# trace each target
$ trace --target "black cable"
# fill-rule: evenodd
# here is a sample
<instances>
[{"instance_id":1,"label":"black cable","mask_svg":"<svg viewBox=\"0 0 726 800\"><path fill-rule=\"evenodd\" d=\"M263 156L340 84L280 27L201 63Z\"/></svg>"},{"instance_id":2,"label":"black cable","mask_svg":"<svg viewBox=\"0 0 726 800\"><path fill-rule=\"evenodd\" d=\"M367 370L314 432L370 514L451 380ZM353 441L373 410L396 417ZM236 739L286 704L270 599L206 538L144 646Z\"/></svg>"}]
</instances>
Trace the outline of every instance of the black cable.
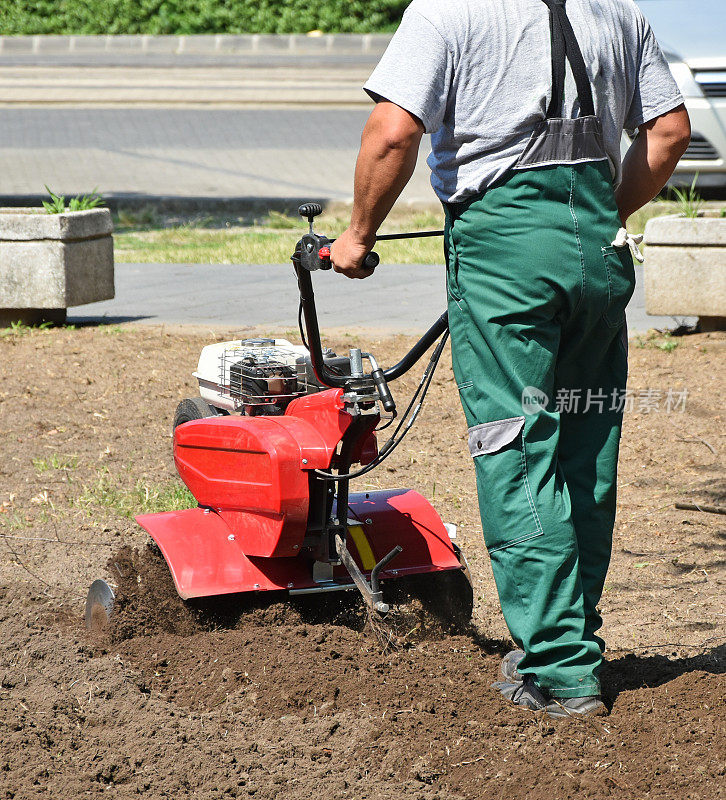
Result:
<instances>
[{"instance_id":1,"label":"black cable","mask_svg":"<svg viewBox=\"0 0 726 800\"><path fill-rule=\"evenodd\" d=\"M407 233L395 234L384 234L375 236L377 241L385 241L394 240L411 239L429 237L444 236L445 232L444 230L438 230L434 231L428 231Z\"/></svg>"},{"instance_id":2,"label":"black cable","mask_svg":"<svg viewBox=\"0 0 726 800\"><path fill-rule=\"evenodd\" d=\"M390 427L396 419L397 415L394 411L391 417L386 424L380 427L375 428L376 433L383 431Z\"/></svg>"},{"instance_id":3,"label":"black cable","mask_svg":"<svg viewBox=\"0 0 726 800\"><path fill-rule=\"evenodd\" d=\"M309 347L304 333L303 326L303 303L301 298L299 305L298 316L298 325L302 343L309 352Z\"/></svg>"},{"instance_id":4,"label":"black cable","mask_svg":"<svg viewBox=\"0 0 726 800\"><path fill-rule=\"evenodd\" d=\"M347 480L363 476L384 462L403 440L413 425L419 414L431 383L449 334L448 329L442 336L430 359L429 363L415 392L394 433L373 461L356 472L336 475L319 470L312 470L315 474L330 481ZM398 439L399 434L419 394L421 398L419 404L405 428Z\"/></svg>"}]
</instances>

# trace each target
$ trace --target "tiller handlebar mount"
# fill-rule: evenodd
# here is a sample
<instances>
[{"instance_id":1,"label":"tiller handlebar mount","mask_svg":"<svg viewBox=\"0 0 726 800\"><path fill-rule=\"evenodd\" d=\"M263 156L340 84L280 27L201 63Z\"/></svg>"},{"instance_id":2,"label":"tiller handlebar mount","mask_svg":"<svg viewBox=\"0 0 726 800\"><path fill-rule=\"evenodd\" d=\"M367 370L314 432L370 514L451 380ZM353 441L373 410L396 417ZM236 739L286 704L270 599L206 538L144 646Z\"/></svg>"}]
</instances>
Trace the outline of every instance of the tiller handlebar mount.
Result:
<instances>
[{"instance_id":1,"label":"tiller handlebar mount","mask_svg":"<svg viewBox=\"0 0 726 800\"><path fill-rule=\"evenodd\" d=\"M304 347L281 340L244 340L204 348L197 373L202 397L182 402L186 416L177 414L173 448L178 473L197 501L198 508L136 517L156 542L167 562L179 594L185 599L235 593L285 590L292 595L358 588L371 610L387 613L380 582L407 576L466 570L454 541L455 527L445 525L429 502L410 488L351 493L350 481L376 467L396 448L417 417L449 331L446 313L396 365L383 370L372 354L354 348L343 358L322 347L312 280L313 272L330 269L330 239L315 232L312 223L323 207L309 202L298 209L310 224L291 256L300 292L299 324ZM438 341L407 411L398 415L390 384L413 366ZM389 419L385 427L396 425L390 438L379 448L377 437L383 412ZM378 266L378 255L370 252L365 265Z\"/></svg>"}]
</instances>

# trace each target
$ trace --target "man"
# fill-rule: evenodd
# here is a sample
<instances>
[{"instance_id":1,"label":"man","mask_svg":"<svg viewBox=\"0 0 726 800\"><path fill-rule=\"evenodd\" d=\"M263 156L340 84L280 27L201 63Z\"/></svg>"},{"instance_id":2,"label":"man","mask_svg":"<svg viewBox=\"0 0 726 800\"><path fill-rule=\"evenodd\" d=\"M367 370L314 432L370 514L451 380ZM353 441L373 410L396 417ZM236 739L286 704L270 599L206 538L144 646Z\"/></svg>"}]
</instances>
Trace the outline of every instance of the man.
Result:
<instances>
[{"instance_id":1,"label":"man","mask_svg":"<svg viewBox=\"0 0 726 800\"><path fill-rule=\"evenodd\" d=\"M378 229L413 172L422 133L432 134L432 183L446 213L447 288L454 371L469 429L469 447L475 463L482 526L505 619L518 649L503 659L500 692L519 707L546 710L552 717L604 713L598 676L604 648L597 609L610 557L615 508L616 469L627 367L627 339L624 311L633 290L632 238L623 229L629 216L660 192L690 140L690 126L682 98L648 24L631 0L568 0L521 0L413 0L383 58L365 87L377 104L365 127L355 173L355 193L350 225L332 247L333 268L353 279L368 276L362 260L373 247ZM620 165L620 141L623 128L640 132Z\"/></svg>"}]
</instances>

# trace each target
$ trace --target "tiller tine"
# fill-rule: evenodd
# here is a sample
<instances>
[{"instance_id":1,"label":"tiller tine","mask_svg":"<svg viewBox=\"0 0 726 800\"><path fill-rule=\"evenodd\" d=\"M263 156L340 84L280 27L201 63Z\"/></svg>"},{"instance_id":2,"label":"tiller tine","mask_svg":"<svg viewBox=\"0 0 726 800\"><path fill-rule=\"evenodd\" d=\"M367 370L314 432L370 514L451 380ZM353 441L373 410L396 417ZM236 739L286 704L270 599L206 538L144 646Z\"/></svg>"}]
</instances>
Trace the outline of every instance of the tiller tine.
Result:
<instances>
[{"instance_id":1,"label":"tiller tine","mask_svg":"<svg viewBox=\"0 0 726 800\"><path fill-rule=\"evenodd\" d=\"M371 611L375 611L381 614L387 614L389 610L389 605L382 601L383 594L380 588L379 579L380 571L404 550L399 544L376 563L371 572L370 579L370 584L366 579L348 550L345 543L339 534L335 534L335 541L337 552L343 564L353 580Z\"/></svg>"}]
</instances>

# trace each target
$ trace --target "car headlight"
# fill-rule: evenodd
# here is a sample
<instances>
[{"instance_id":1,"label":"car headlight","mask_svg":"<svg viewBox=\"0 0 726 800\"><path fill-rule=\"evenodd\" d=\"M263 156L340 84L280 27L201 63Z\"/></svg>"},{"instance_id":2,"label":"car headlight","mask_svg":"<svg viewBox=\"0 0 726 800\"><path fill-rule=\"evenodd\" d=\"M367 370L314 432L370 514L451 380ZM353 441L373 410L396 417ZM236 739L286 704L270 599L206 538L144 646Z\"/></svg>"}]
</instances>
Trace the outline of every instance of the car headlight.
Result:
<instances>
[{"instance_id":1,"label":"car headlight","mask_svg":"<svg viewBox=\"0 0 726 800\"><path fill-rule=\"evenodd\" d=\"M704 97L703 93L698 83L697 83L689 66L676 55L667 51L665 54L672 74L684 98L700 98Z\"/></svg>"}]
</instances>

